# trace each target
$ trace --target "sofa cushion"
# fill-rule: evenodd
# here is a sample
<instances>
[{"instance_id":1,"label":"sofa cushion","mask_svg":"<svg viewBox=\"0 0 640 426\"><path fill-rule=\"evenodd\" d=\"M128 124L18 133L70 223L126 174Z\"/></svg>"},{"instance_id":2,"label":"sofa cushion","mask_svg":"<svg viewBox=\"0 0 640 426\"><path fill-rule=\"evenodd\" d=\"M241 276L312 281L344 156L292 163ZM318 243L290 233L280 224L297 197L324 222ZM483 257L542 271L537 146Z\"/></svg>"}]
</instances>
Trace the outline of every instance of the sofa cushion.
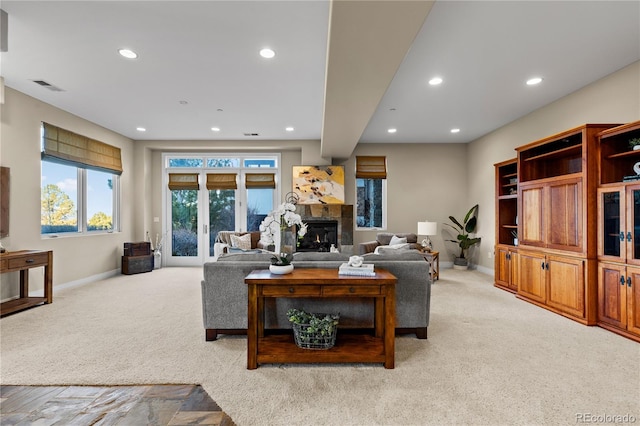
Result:
<instances>
[{"instance_id":1,"label":"sofa cushion","mask_svg":"<svg viewBox=\"0 0 640 426\"><path fill-rule=\"evenodd\" d=\"M298 262L303 261L349 261L349 255L341 253L321 252L296 252L293 256L293 260Z\"/></svg>"},{"instance_id":2,"label":"sofa cushion","mask_svg":"<svg viewBox=\"0 0 640 426\"><path fill-rule=\"evenodd\" d=\"M415 260L424 262L425 260L423 255L419 251L407 249L408 250L402 250L391 249L389 250L383 250L378 254L372 253L368 253L363 255L365 263L367 262L386 261L392 260L396 261L401 260L406 261L410 261Z\"/></svg>"},{"instance_id":3,"label":"sofa cushion","mask_svg":"<svg viewBox=\"0 0 640 426\"><path fill-rule=\"evenodd\" d=\"M251 251L238 253L238 252L229 253L225 254L221 254L218 258L218 262L223 261L223 262L244 261L264 261L267 268L270 264L273 253L261 251L259 252L252 250Z\"/></svg>"},{"instance_id":4,"label":"sofa cushion","mask_svg":"<svg viewBox=\"0 0 640 426\"><path fill-rule=\"evenodd\" d=\"M241 236L233 235L230 236L231 240L231 247L236 248L238 248L244 250L248 250L252 248L251 234L246 234Z\"/></svg>"},{"instance_id":5,"label":"sofa cushion","mask_svg":"<svg viewBox=\"0 0 640 426\"><path fill-rule=\"evenodd\" d=\"M388 245L391 243L391 239L395 236L399 238L407 238L406 243L417 243L417 235L413 233L390 233L384 232L376 234L376 239L380 245Z\"/></svg>"},{"instance_id":6,"label":"sofa cushion","mask_svg":"<svg viewBox=\"0 0 640 426\"><path fill-rule=\"evenodd\" d=\"M405 237L399 237L395 235L390 239L389 245L392 246L396 246L402 244L406 244L407 242L407 238Z\"/></svg>"}]
</instances>

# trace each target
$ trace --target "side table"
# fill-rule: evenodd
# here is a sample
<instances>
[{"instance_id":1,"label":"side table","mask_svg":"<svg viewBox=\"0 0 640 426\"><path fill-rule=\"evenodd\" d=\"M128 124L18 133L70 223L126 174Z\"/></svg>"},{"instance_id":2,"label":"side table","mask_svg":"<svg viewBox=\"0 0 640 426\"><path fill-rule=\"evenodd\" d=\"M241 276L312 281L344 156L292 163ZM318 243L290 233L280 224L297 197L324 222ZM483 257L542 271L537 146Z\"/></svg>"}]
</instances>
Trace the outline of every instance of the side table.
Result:
<instances>
[{"instance_id":1,"label":"side table","mask_svg":"<svg viewBox=\"0 0 640 426\"><path fill-rule=\"evenodd\" d=\"M439 251L422 251L421 253L425 259L430 265L430 274L433 280L439 280Z\"/></svg>"}]
</instances>

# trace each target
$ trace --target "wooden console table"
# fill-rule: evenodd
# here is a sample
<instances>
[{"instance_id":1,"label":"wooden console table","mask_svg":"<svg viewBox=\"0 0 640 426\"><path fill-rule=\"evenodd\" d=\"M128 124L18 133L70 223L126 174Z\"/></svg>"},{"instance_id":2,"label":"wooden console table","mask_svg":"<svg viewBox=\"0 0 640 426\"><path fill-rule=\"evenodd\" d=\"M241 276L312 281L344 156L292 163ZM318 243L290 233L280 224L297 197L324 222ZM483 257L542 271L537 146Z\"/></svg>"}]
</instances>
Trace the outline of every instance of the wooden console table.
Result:
<instances>
[{"instance_id":1,"label":"wooden console table","mask_svg":"<svg viewBox=\"0 0 640 426\"><path fill-rule=\"evenodd\" d=\"M20 271L20 297L0 304L0 316L4 316L16 312L38 305L52 303L53 251L23 250L22 251L6 252L0 254L0 273ZM44 267L44 297L29 297L29 268Z\"/></svg>"},{"instance_id":2,"label":"wooden console table","mask_svg":"<svg viewBox=\"0 0 640 426\"><path fill-rule=\"evenodd\" d=\"M268 363L383 363L385 368L393 369L395 352L395 285L398 279L386 270L377 267L375 276L369 277L338 275L338 269L295 268L293 273L282 275L271 274L268 270L254 270L244 279L248 287L248 323L247 340L248 344L247 369L256 369L259 364ZM303 349L296 346L292 334L282 335L265 335L264 324L264 299L278 297L294 298L299 297L363 297L375 299L374 334L353 334L341 333L339 328L335 346L326 350L315 350Z\"/></svg>"}]
</instances>

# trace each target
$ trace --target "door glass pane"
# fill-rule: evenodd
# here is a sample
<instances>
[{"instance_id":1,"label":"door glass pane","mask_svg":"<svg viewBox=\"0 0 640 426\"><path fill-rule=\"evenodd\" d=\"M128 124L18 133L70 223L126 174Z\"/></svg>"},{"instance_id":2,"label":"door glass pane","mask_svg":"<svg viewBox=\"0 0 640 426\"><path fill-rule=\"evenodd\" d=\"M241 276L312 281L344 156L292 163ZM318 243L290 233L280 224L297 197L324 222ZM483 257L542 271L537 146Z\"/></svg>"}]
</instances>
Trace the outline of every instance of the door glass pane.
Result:
<instances>
[{"instance_id":1,"label":"door glass pane","mask_svg":"<svg viewBox=\"0 0 640 426\"><path fill-rule=\"evenodd\" d=\"M216 237L219 231L235 231L235 190L229 189L227 190L209 190L209 221L210 225L209 240L209 255L214 257L214 245Z\"/></svg>"},{"instance_id":2,"label":"door glass pane","mask_svg":"<svg viewBox=\"0 0 640 426\"><path fill-rule=\"evenodd\" d=\"M633 259L640 259L640 190L633 190L633 205L632 224L631 222L633 237Z\"/></svg>"},{"instance_id":3,"label":"door glass pane","mask_svg":"<svg viewBox=\"0 0 640 426\"><path fill-rule=\"evenodd\" d=\"M172 245L172 256L190 257L198 255L198 237L197 233L198 221L198 190L171 190L172 213L172 227L171 231Z\"/></svg>"},{"instance_id":4,"label":"door glass pane","mask_svg":"<svg viewBox=\"0 0 640 426\"><path fill-rule=\"evenodd\" d=\"M605 193L602 194L603 218L603 239L604 255L613 256L620 256L621 243L619 238L621 230L622 230L620 220L620 193L616 191L617 192Z\"/></svg>"},{"instance_id":5,"label":"door glass pane","mask_svg":"<svg viewBox=\"0 0 640 426\"><path fill-rule=\"evenodd\" d=\"M78 207L78 169L74 167L46 161L42 161L41 180L41 234L53 234L73 232L78 232L78 216L77 211Z\"/></svg>"},{"instance_id":6,"label":"door glass pane","mask_svg":"<svg viewBox=\"0 0 640 426\"><path fill-rule=\"evenodd\" d=\"M91 170L87 170L87 201L86 205L87 211L87 231L113 231L113 188L114 174Z\"/></svg>"},{"instance_id":7,"label":"door glass pane","mask_svg":"<svg viewBox=\"0 0 640 426\"><path fill-rule=\"evenodd\" d=\"M252 188L247 190L247 231L259 231L259 225L269 212L273 210L273 201L274 189L270 188Z\"/></svg>"}]
</instances>

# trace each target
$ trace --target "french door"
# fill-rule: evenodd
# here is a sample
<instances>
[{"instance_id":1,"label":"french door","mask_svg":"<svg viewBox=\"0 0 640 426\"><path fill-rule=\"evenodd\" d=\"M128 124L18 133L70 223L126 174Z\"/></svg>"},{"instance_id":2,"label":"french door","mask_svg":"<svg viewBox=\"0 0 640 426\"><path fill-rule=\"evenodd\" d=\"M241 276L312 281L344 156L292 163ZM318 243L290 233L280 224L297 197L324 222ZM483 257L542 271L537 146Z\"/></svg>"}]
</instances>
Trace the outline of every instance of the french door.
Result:
<instances>
[{"instance_id":1,"label":"french door","mask_svg":"<svg viewBox=\"0 0 640 426\"><path fill-rule=\"evenodd\" d=\"M261 221L276 203L275 176L274 169L267 173L256 173L255 167L245 167L220 169L168 168L165 177L168 185L163 185L164 191L163 195L165 207L163 217L163 233L165 237L163 245L163 261L166 266L198 266L215 259L215 240L219 231L257 231ZM242 158L239 165L246 164L250 161ZM273 168L276 164L274 160L269 166Z\"/></svg>"}]
</instances>

